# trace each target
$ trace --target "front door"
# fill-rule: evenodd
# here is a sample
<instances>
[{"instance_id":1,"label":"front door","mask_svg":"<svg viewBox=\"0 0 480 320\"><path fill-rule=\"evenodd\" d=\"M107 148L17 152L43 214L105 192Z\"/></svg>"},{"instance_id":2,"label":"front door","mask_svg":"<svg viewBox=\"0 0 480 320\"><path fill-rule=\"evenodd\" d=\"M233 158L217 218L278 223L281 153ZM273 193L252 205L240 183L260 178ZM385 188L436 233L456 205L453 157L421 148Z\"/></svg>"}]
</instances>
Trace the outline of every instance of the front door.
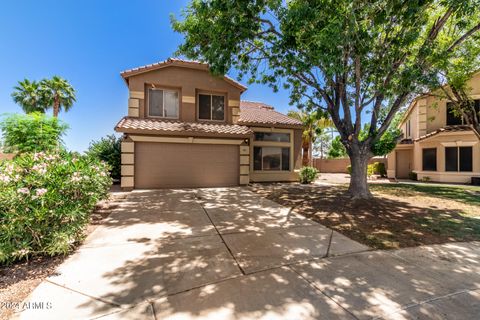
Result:
<instances>
[{"instance_id":1,"label":"front door","mask_svg":"<svg viewBox=\"0 0 480 320\"><path fill-rule=\"evenodd\" d=\"M409 173L410 173L412 169L411 156L412 151L410 150L397 150L396 153L396 178L401 179L408 179L409 177Z\"/></svg>"}]
</instances>

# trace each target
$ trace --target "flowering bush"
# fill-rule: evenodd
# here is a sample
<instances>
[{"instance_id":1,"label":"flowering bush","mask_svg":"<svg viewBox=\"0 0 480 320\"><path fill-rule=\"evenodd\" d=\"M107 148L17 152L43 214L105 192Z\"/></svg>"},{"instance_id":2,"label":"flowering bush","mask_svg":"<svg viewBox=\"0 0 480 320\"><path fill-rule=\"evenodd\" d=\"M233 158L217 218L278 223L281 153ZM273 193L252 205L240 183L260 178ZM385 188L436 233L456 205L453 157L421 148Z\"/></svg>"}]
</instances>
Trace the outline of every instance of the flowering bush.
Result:
<instances>
[{"instance_id":1,"label":"flowering bush","mask_svg":"<svg viewBox=\"0 0 480 320\"><path fill-rule=\"evenodd\" d=\"M106 164L90 157L80 156L65 152L57 153L40 153L24 153L11 160L0 161L0 264L8 263L34 255L44 254L48 255L65 254L83 237L83 230L89 220L90 214L97 202L107 196L111 181Z\"/></svg>"}]
</instances>

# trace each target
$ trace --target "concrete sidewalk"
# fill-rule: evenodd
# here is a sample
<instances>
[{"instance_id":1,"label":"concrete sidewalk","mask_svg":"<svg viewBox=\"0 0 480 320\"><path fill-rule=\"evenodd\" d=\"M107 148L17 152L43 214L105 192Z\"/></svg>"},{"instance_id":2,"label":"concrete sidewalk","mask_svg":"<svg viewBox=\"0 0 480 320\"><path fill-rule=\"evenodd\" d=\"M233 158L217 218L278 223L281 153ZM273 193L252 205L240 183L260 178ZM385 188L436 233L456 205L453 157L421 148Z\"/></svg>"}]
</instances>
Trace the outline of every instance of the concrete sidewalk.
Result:
<instances>
[{"instance_id":1,"label":"concrete sidewalk","mask_svg":"<svg viewBox=\"0 0 480 320\"><path fill-rule=\"evenodd\" d=\"M15 316L22 319L344 319L384 318L389 319L476 319L480 311L480 243L461 243L385 252L376 252L325 227L293 213L289 209L241 188L219 189L134 191L85 242L83 246L60 266L56 273L41 284L27 299L27 309Z\"/></svg>"}]
</instances>

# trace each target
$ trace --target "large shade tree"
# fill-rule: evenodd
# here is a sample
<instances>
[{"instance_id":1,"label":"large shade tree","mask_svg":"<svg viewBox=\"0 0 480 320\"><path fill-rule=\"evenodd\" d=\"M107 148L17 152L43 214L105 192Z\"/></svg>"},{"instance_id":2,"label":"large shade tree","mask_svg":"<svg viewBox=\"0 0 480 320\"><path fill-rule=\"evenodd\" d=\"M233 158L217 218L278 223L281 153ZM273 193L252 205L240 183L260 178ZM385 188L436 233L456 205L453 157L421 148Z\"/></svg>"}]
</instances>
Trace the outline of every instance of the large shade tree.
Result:
<instances>
[{"instance_id":1,"label":"large shade tree","mask_svg":"<svg viewBox=\"0 0 480 320\"><path fill-rule=\"evenodd\" d=\"M182 20L172 19L173 28L185 36L178 53L210 63L213 74L226 74L232 66L240 71L240 76L248 76L251 82L267 83L277 90L281 84L290 90L292 103L304 104L328 113L335 125L352 163L352 173L349 191L354 198L371 198L368 188L366 173L368 161L373 155L372 148L388 129L393 117L412 95L438 83L441 61L447 60L463 50L466 43L477 35L480 18L480 0L369 0L259 0L249 1L227 0L192 0L184 11ZM369 124L368 133L360 135L365 122ZM455 30L454 36L447 33L451 30Z\"/></svg>"}]
</instances>

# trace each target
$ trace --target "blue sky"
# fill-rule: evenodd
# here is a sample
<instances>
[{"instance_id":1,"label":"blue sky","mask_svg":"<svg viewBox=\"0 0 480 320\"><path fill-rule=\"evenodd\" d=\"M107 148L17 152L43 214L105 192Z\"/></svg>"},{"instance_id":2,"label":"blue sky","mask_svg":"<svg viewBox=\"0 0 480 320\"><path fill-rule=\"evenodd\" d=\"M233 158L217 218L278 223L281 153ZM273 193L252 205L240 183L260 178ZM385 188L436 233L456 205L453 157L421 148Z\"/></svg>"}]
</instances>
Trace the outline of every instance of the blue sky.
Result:
<instances>
[{"instance_id":1,"label":"blue sky","mask_svg":"<svg viewBox=\"0 0 480 320\"><path fill-rule=\"evenodd\" d=\"M85 151L91 141L112 133L115 123L127 113L127 88L119 74L123 70L163 60L173 55L183 37L171 30L169 17L171 13L178 16L182 8L187 5L187 0L164 1L144 0L140 1L110 0L55 1L51 0L17 0L0 2L0 114L22 112L21 108L13 103L10 95L17 82L25 78L36 80L57 75L64 77L73 85L77 92L77 102L69 113L60 113L60 118L71 126L65 139L68 149L79 151ZM272 105L282 113L294 107L288 106L288 92L282 91L275 93L267 86L251 85L243 95L243 99L262 101Z\"/></svg>"}]
</instances>

